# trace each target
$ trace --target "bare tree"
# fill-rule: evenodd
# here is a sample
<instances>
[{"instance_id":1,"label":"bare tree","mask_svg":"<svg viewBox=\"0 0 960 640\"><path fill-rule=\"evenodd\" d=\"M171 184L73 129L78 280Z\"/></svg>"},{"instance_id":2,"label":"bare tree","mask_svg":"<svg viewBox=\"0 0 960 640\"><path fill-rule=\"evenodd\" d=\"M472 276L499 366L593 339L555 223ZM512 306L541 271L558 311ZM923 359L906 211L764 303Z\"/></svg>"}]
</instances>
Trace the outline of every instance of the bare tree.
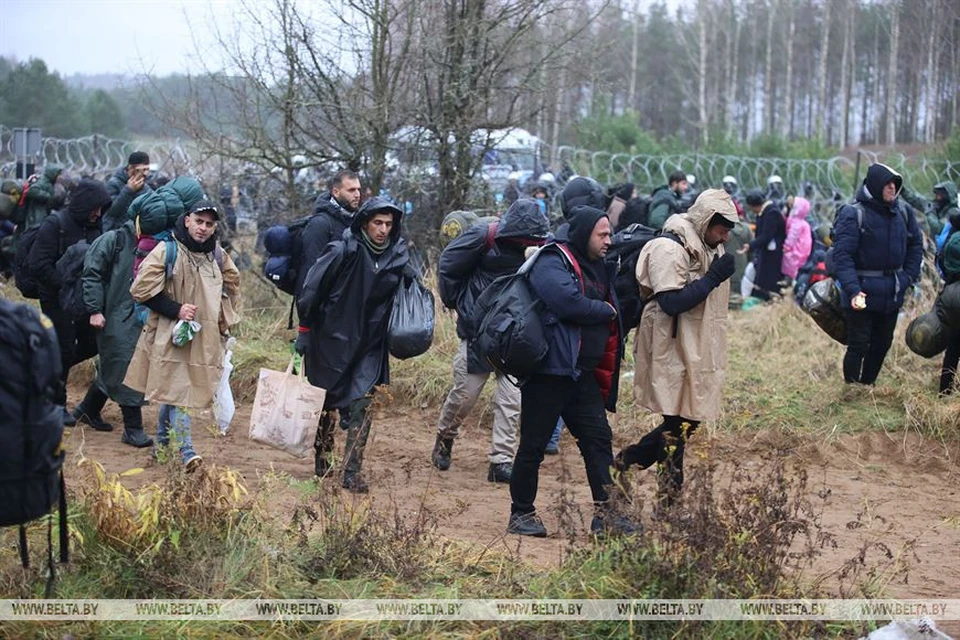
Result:
<instances>
[{"instance_id":1,"label":"bare tree","mask_svg":"<svg viewBox=\"0 0 960 640\"><path fill-rule=\"evenodd\" d=\"M787 2L787 21L788 19L786 42L786 72L784 90L784 96L782 102L782 111L780 129L782 136L793 136L793 81L794 61L795 17L794 2Z\"/></svg>"},{"instance_id":2,"label":"bare tree","mask_svg":"<svg viewBox=\"0 0 960 640\"><path fill-rule=\"evenodd\" d=\"M938 105L937 92L939 81L940 40L939 35L942 9L939 0L930 0L930 31L927 46L925 82L926 84L924 142L931 143L935 141Z\"/></svg>"},{"instance_id":3,"label":"bare tree","mask_svg":"<svg viewBox=\"0 0 960 640\"><path fill-rule=\"evenodd\" d=\"M818 73L817 107L815 131L823 141L828 142L826 126L826 113L827 63L829 55L829 38L831 26L831 0L824 0L824 13L822 24Z\"/></svg>"},{"instance_id":4,"label":"bare tree","mask_svg":"<svg viewBox=\"0 0 960 640\"><path fill-rule=\"evenodd\" d=\"M886 100L886 144L892 147L896 142L896 116L897 94L898 62L898 55L900 23L900 0L890 0L889 7L891 18L889 63L887 75Z\"/></svg>"}]
</instances>

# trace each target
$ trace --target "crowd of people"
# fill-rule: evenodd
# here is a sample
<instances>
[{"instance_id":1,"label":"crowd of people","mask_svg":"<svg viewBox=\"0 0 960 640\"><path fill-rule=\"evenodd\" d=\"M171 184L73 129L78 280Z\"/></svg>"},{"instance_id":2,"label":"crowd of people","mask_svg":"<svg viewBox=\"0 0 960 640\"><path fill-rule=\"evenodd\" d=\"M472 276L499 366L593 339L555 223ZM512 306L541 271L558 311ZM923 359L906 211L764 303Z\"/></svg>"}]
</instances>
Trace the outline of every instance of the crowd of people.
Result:
<instances>
[{"instance_id":1,"label":"crowd of people","mask_svg":"<svg viewBox=\"0 0 960 640\"><path fill-rule=\"evenodd\" d=\"M919 281L925 234L943 247L960 224L955 184L938 183L930 202L905 188L900 174L880 163L871 165L852 202L839 205L830 233L810 224L811 202L806 196L788 193L778 176L771 176L766 189L742 192L736 179L727 175L718 188L694 189L695 177L677 170L647 196L629 182L606 187L586 176L571 176L557 198L559 217L551 218L549 191L542 186L512 194L504 214L483 218L461 211L446 217L441 234L446 243L436 272L441 301L455 312L459 345L452 362L452 385L439 412L430 463L448 473L460 428L492 375L496 386L487 481L510 485L508 533L532 536L548 535L535 507L540 466L546 454L556 453L560 430L566 427L581 452L594 505L591 531L598 535L636 534L640 526L619 509L623 476L633 467L658 469L658 509L670 509L682 491L685 444L703 422L715 419L721 410L726 363L726 318L731 308L745 309L779 297L791 286L798 294L828 271L839 287L849 339L841 370L846 383L875 384L881 370L905 295ZM114 429L100 414L108 399L121 406L124 444L175 454L190 472L203 462L192 443L191 422L198 412L210 409L221 377L226 340L240 319L240 273L219 239L225 213L191 177L152 186L148 183L149 156L137 151L106 182L80 179L64 203L49 197L60 167L47 167L27 192L26 205L12 222L21 274L35 278L40 307L56 329L63 374L57 398L66 427L82 422L102 432ZM326 403L316 428L314 473L320 477L336 474L343 489L360 494L369 490L362 468L376 390L391 380L387 333L397 288L420 277L402 233L404 210L383 196L363 198L360 175L346 169L335 174L292 244L300 266L290 280L299 322L295 344L310 383L326 390ZM535 373L518 382L483 358L477 348L475 303L496 278L515 274L523 267L549 349ZM656 428L615 454L608 413L616 410L623 353L631 328L635 327L633 393L639 404L663 419ZM67 410L66 379L72 366L99 354L96 379L73 411ZM78 246L82 252L80 311L64 293L72 287L64 257ZM649 238L629 261L607 258L608 251L642 228ZM940 390L949 393L960 354L960 342L949 349ZM625 267L639 303L626 317L619 290ZM149 401L160 405L155 438L146 434L141 407ZM334 454L337 426L346 434L341 465Z\"/></svg>"}]
</instances>

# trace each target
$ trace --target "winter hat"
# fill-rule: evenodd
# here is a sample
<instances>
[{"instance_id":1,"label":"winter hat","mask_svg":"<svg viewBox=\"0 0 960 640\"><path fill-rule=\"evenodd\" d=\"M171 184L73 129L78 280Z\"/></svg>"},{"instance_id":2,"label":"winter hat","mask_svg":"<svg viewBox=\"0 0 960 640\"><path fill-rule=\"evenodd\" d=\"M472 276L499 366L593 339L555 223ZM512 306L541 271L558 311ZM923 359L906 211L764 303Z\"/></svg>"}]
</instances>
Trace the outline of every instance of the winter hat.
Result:
<instances>
[{"instance_id":1,"label":"winter hat","mask_svg":"<svg viewBox=\"0 0 960 640\"><path fill-rule=\"evenodd\" d=\"M111 206L111 198L104 184L100 181L88 178L82 178L72 193L67 208L71 216L78 221L85 220L93 211Z\"/></svg>"},{"instance_id":2,"label":"winter hat","mask_svg":"<svg viewBox=\"0 0 960 640\"><path fill-rule=\"evenodd\" d=\"M129 155L128 160L128 165L142 165L151 163L149 157L147 153L142 151L134 151Z\"/></svg>"},{"instance_id":3,"label":"winter hat","mask_svg":"<svg viewBox=\"0 0 960 640\"><path fill-rule=\"evenodd\" d=\"M764 201L764 196L762 192L756 189L752 189L747 193L746 198L746 203L751 206L761 206Z\"/></svg>"},{"instance_id":4,"label":"winter hat","mask_svg":"<svg viewBox=\"0 0 960 640\"><path fill-rule=\"evenodd\" d=\"M561 211L564 217L570 219L574 207L581 205L591 207L602 210L606 208L606 201L603 189L599 183L591 177L578 176L567 183L561 194Z\"/></svg>"}]
</instances>

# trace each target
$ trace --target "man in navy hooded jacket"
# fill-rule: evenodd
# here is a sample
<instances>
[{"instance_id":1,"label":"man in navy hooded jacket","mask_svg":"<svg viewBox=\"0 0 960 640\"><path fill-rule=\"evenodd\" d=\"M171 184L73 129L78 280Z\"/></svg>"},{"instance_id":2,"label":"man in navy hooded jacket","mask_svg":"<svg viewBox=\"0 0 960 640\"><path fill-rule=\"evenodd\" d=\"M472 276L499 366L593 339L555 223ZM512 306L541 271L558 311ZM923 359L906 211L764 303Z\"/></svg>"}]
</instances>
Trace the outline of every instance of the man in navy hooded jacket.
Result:
<instances>
[{"instance_id":1,"label":"man in navy hooded jacket","mask_svg":"<svg viewBox=\"0 0 960 640\"><path fill-rule=\"evenodd\" d=\"M576 440L585 464L588 481L597 510L590 529L597 533L634 533L637 528L609 508L610 469L613 462L611 430L605 410L615 411L619 367L622 354L622 331L613 284L617 266L603 262L611 241L611 224L604 211L588 206L574 206L568 216L569 226L557 234L557 242L546 245L536 258L528 277L533 295L544 303L541 316L549 350L541 369L524 382L521 388L520 440L510 484L512 504L508 533L544 537L547 532L534 507L537 492L539 468L557 421L560 416Z\"/></svg>"},{"instance_id":2,"label":"man in navy hooded jacket","mask_svg":"<svg viewBox=\"0 0 960 640\"><path fill-rule=\"evenodd\" d=\"M914 215L904 215L898 197L903 185L902 177L888 166L878 163L870 166L856 197L857 205L846 205L839 210L834 227L834 243L833 258L835 277L840 286L847 327L847 349L843 362L844 381L874 385L892 341L898 315L906 292L919 278L923 250L921 232ZM862 221L858 211L862 207Z\"/></svg>"}]
</instances>

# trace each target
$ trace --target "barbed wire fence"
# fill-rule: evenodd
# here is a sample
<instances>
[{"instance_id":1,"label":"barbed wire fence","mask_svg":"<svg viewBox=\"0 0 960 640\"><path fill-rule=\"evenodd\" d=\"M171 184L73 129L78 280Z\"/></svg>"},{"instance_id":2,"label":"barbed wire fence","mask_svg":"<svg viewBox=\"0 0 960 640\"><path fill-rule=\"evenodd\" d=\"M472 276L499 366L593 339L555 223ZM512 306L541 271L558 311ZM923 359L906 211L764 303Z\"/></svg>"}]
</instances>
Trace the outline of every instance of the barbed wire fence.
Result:
<instances>
[{"instance_id":1,"label":"barbed wire fence","mask_svg":"<svg viewBox=\"0 0 960 640\"><path fill-rule=\"evenodd\" d=\"M696 177L696 189L720 186L725 176L734 176L742 190L765 188L771 175L780 175L787 193L808 193L815 202L815 210L826 211L836 198L847 199L854 193L857 181L871 162L883 161L902 173L907 183L922 193L928 193L933 184L942 180L960 181L960 161L922 156L908 157L900 153L881 155L865 151L858 152L860 162L843 156L815 160L751 157L709 154L629 155L560 146L555 149L545 145L539 149L539 157L560 180L569 175L589 175L606 184L633 182L644 194L665 183L668 175L677 169ZM74 139L42 138L40 152L32 160L37 168L56 162L70 173L104 179L124 164L133 150L147 151L159 172L171 177L190 174L200 179L209 191L228 185L240 192L241 208L254 220L271 223L283 217L283 206L271 201L279 196L281 181L276 174L229 158L204 155L181 140L147 142L115 139L94 135ZM438 207L436 178L427 167L399 167L386 177L386 193L405 205L411 215ZM5 179L15 176L17 158L13 145L13 130L0 124L0 178ZM499 195L505 182L482 180L474 198L477 211L490 211L501 208ZM312 197L320 188L326 172L312 168L300 170L297 180L302 183L305 198Z\"/></svg>"}]
</instances>

